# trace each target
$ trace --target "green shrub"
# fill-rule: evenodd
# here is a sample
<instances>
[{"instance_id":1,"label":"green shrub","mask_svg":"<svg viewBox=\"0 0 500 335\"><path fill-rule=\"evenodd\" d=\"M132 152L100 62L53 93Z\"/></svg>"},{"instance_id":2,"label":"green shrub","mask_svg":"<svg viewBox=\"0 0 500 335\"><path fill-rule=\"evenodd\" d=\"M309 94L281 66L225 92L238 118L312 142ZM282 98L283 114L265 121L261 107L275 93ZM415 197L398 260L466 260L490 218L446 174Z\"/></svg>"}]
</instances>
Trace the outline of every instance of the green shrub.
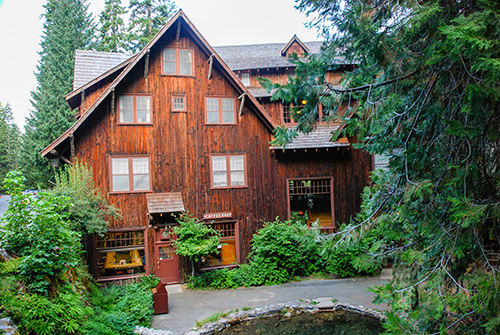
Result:
<instances>
[{"instance_id":1,"label":"green shrub","mask_svg":"<svg viewBox=\"0 0 500 335\"><path fill-rule=\"evenodd\" d=\"M261 277L265 285L279 284L290 281L295 276L301 276L308 275L317 271L321 268L320 250L319 245L316 240L316 231L308 228L305 224L293 221L282 222L276 219L274 222L268 222L254 236L252 240L252 248L249 262L258 277Z\"/></svg>"}]
</instances>

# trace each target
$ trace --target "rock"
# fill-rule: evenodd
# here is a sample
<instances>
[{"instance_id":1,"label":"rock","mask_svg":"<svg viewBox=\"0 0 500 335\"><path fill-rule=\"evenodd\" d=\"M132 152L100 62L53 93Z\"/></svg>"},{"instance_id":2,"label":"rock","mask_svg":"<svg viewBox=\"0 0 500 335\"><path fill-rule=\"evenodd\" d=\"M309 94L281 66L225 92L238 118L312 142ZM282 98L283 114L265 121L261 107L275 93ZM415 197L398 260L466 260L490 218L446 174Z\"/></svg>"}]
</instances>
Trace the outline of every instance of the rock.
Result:
<instances>
[{"instance_id":1,"label":"rock","mask_svg":"<svg viewBox=\"0 0 500 335\"><path fill-rule=\"evenodd\" d=\"M1 319L0 320L0 333L1 333L5 335L19 335L19 331L18 333L17 328L14 324L10 318L3 318Z\"/></svg>"},{"instance_id":2,"label":"rock","mask_svg":"<svg viewBox=\"0 0 500 335\"><path fill-rule=\"evenodd\" d=\"M136 326L135 330L134 331L135 334L144 335L172 335L172 332L171 332L167 330L160 330L152 329L144 327Z\"/></svg>"}]
</instances>

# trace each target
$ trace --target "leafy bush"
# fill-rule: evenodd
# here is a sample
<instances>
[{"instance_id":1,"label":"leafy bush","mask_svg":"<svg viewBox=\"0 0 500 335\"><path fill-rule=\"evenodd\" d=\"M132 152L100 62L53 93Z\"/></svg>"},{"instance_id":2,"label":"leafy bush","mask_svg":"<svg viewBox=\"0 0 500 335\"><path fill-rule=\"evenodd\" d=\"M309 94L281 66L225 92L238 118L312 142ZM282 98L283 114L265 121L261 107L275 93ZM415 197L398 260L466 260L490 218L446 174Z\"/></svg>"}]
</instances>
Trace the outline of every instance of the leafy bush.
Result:
<instances>
[{"instance_id":1,"label":"leafy bush","mask_svg":"<svg viewBox=\"0 0 500 335\"><path fill-rule=\"evenodd\" d=\"M367 255L370 247L374 245L379 237L374 234L369 234L361 238L337 245L338 240L333 238L319 238L317 229L307 227L301 220L283 222L277 220L265 224L263 228L256 233L252 240L252 248L248 264L243 264L238 268L213 270L204 272L189 279L189 288L200 288L221 289L245 286L271 285L285 283L298 276L305 276L317 273L335 274L341 277L352 277L377 274L382 266L381 261L373 262Z\"/></svg>"},{"instance_id":2,"label":"leafy bush","mask_svg":"<svg viewBox=\"0 0 500 335\"><path fill-rule=\"evenodd\" d=\"M188 213L183 213L176 219L179 225L173 228L174 233L178 236L174 244L178 255L186 256L190 259L192 267L192 276L194 276L195 270L195 264L204 256L217 252L217 248L220 244L220 233L194 216Z\"/></svg>"},{"instance_id":3,"label":"leafy bush","mask_svg":"<svg viewBox=\"0 0 500 335\"><path fill-rule=\"evenodd\" d=\"M110 286L100 289L96 287L92 290L90 301L95 310L89 317L82 330L82 334L95 335L131 335L136 325L149 326L151 323L153 312L153 301L151 289L158 283L159 279L153 276L143 276L141 283L132 283L125 286Z\"/></svg>"},{"instance_id":4,"label":"leafy bush","mask_svg":"<svg viewBox=\"0 0 500 335\"><path fill-rule=\"evenodd\" d=\"M281 222L277 219L273 222L266 223L254 236L252 240L252 250L250 256L250 264L258 277L263 278L263 284L269 285L282 283L290 281L295 276L299 276L308 275L318 271L321 267L320 250L319 245L315 239L317 235L315 230L311 230L304 224L294 221Z\"/></svg>"}]
</instances>

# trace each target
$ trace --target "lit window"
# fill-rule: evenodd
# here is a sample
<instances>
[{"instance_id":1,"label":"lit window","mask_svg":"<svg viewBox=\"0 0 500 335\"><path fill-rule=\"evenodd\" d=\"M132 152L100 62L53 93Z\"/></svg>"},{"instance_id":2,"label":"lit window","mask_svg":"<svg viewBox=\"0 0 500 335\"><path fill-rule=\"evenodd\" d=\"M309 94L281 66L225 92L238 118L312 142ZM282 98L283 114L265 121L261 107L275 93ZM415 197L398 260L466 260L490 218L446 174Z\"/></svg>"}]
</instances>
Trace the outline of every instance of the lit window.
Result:
<instances>
[{"instance_id":1,"label":"lit window","mask_svg":"<svg viewBox=\"0 0 500 335\"><path fill-rule=\"evenodd\" d=\"M139 230L135 231L113 232L107 232L103 237L97 236L96 246L97 256L97 277L102 280L106 277L138 275L145 272L145 249L144 230Z\"/></svg>"},{"instance_id":2,"label":"lit window","mask_svg":"<svg viewBox=\"0 0 500 335\"><path fill-rule=\"evenodd\" d=\"M248 72L244 72L242 73L241 74L241 82L246 86L250 86L250 73Z\"/></svg>"},{"instance_id":3,"label":"lit window","mask_svg":"<svg viewBox=\"0 0 500 335\"><path fill-rule=\"evenodd\" d=\"M151 111L151 100L150 96L138 95L123 95L119 97L119 118L118 122L125 124L151 123L151 117L150 119Z\"/></svg>"},{"instance_id":4,"label":"lit window","mask_svg":"<svg viewBox=\"0 0 500 335\"><path fill-rule=\"evenodd\" d=\"M186 97L185 95L172 95L172 111L175 112L187 112Z\"/></svg>"},{"instance_id":5,"label":"lit window","mask_svg":"<svg viewBox=\"0 0 500 335\"><path fill-rule=\"evenodd\" d=\"M334 213L332 203L333 198L332 183L332 178L322 178L320 179L307 179L289 180L288 183L290 218L298 220L303 220L310 226L312 222L317 222L321 230L328 233L332 232L334 228Z\"/></svg>"},{"instance_id":6,"label":"lit window","mask_svg":"<svg viewBox=\"0 0 500 335\"><path fill-rule=\"evenodd\" d=\"M171 48L165 48L163 51L163 73L170 75L193 75L193 50L189 49Z\"/></svg>"},{"instance_id":7,"label":"lit window","mask_svg":"<svg viewBox=\"0 0 500 335\"><path fill-rule=\"evenodd\" d=\"M206 124L235 124L236 116L234 98L222 98L206 97Z\"/></svg>"},{"instance_id":8,"label":"lit window","mask_svg":"<svg viewBox=\"0 0 500 335\"><path fill-rule=\"evenodd\" d=\"M142 192L151 190L150 159L149 157L122 157L118 158L111 158L111 188L112 192Z\"/></svg>"},{"instance_id":9,"label":"lit window","mask_svg":"<svg viewBox=\"0 0 500 335\"><path fill-rule=\"evenodd\" d=\"M236 246L236 230L237 222L233 221L227 222L216 222L209 224L212 228L221 233L221 243L219 247L217 252L204 257L201 260L201 268L228 267L234 265L238 263L237 257Z\"/></svg>"},{"instance_id":10,"label":"lit window","mask_svg":"<svg viewBox=\"0 0 500 335\"><path fill-rule=\"evenodd\" d=\"M245 155L212 155L211 158L212 180L212 186L215 188L240 187L246 186L245 159Z\"/></svg>"}]
</instances>

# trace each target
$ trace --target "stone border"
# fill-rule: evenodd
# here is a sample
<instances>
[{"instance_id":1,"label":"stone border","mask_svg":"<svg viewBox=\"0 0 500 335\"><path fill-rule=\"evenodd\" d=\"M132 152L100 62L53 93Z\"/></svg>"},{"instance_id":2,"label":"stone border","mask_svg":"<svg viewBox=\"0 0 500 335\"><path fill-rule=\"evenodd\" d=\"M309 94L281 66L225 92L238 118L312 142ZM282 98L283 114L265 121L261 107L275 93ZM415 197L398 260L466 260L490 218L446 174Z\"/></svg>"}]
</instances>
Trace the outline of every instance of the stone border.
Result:
<instances>
[{"instance_id":1,"label":"stone border","mask_svg":"<svg viewBox=\"0 0 500 335\"><path fill-rule=\"evenodd\" d=\"M233 312L215 322L203 325L201 328L188 331L183 335L212 335L235 324L245 321L255 319L261 317L269 317L281 313L286 310L284 316L289 317L305 313L313 314L322 311L328 311L345 310L354 312L363 315L379 319L384 320L385 316L379 311L359 305L354 305L334 302L336 299L329 297L307 300L276 304L243 311Z\"/></svg>"}]
</instances>

